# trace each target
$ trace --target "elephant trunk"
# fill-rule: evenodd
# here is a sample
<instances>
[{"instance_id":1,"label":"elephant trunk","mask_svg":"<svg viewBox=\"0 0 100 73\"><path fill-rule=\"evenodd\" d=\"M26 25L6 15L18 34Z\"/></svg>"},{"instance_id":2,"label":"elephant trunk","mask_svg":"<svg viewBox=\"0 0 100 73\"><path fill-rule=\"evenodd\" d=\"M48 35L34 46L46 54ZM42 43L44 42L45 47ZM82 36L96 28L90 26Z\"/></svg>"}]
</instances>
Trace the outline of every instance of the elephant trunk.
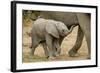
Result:
<instances>
[{"instance_id":1,"label":"elephant trunk","mask_svg":"<svg viewBox=\"0 0 100 73\"><path fill-rule=\"evenodd\" d=\"M68 34L70 34L75 26L76 25L72 25L68 32Z\"/></svg>"}]
</instances>

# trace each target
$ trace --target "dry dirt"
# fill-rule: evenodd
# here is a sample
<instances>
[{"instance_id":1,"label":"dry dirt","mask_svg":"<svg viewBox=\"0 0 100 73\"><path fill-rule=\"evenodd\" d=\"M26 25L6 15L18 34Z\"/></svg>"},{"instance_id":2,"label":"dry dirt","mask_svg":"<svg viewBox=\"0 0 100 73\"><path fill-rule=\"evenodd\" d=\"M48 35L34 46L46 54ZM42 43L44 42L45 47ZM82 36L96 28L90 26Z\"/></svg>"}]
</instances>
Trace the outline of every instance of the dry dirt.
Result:
<instances>
[{"instance_id":1,"label":"dry dirt","mask_svg":"<svg viewBox=\"0 0 100 73\"><path fill-rule=\"evenodd\" d=\"M55 61L60 61L60 60L64 61L67 60L65 61L72 60L85 60L88 54L87 45L85 38L85 36L82 44L82 45L78 52L78 56L74 57L69 57L68 52L73 46L74 45L76 40L77 32L78 27L75 27L72 32L72 33L67 36L64 40L61 46L61 52L60 56L57 57L53 60L51 61L57 60ZM26 33L29 33L31 29L31 26L24 26L23 29L23 55L22 53L23 57L22 59L23 63L35 62L46 61L50 61L52 60L48 60L45 55L44 52L43 48L40 44L37 48L36 47L35 54L34 56L30 56L30 48L29 48L31 44L31 37Z\"/></svg>"}]
</instances>

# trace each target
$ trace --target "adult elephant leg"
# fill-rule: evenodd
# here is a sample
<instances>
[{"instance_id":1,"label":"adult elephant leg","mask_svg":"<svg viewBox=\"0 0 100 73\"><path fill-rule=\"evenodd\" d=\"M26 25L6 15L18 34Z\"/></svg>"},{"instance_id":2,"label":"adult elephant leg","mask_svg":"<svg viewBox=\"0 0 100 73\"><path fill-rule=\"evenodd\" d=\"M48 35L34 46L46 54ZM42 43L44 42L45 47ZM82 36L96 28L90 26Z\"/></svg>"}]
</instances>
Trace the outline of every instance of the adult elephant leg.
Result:
<instances>
[{"instance_id":1,"label":"adult elephant leg","mask_svg":"<svg viewBox=\"0 0 100 73\"><path fill-rule=\"evenodd\" d=\"M89 32L85 32L86 38L88 49L88 57L86 58L90 59L91 57L91 44L90 46L91 42L90 34L87 33Z\"/></svg>"},{"instance_id":2,"label":"adult elephant leg","mask_svg":"<svg viewBox=\"0 0 100 73\"><path fill-rule=\"evenodd\" d=\"M80 13L78 14L77 15L78 19L80 24L80 26L82 29L85 35L87 43L88 49L88 58L92 57L91 56L91 48L90 46L91 38L90 34L91 35L90 29L91 31L90 26L90 15L85 13Z\"/></svg>"},{"instance_id":3,"label":"adult elephant leg","mask_svg":"<svg viewBox=\"0 0 100 73\"><path fill-rule=\"evenodd\" d=\"M46 56L48 59L49 55L48 49L46 43L47 42L43 42L42 45Z\"/></svg>"},{"instance_id":4,"label":"adult elephant leg","mask_svg":"<svg viewBox=\"0 0 100 73\"><path fill-rule=\"evenodd\" d=\"M80 29L80 25L78 28L77 39L74 46L73 47L68 53L70 54L68 55L72 57L76 56L77 52L81 46L83 40L84 34L81 28Z\"/></svg>"}]
</instances>

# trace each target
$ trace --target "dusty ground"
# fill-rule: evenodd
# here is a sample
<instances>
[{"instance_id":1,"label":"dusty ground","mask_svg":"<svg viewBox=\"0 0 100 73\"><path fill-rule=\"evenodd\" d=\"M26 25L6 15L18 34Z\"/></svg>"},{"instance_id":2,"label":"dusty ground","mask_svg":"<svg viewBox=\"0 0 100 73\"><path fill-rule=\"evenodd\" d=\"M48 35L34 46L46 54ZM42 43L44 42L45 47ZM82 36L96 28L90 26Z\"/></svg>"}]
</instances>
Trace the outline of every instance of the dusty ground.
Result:
<instances>
[{"instance_id":1,"label":"dusty ground","mask_svg":"<svg viewBox=\"0 0 100 73\"><path fill-rule=\"evenodd\" d=\"M62 50L61 48L61 52L60 56L55 58L54 60L67 60L65 61L72 60L82 60L86 59L88 53L87 48L87 44L86 43L85 36L82 44L82 45L79 51L78 52L79 56L75 57L69 57L68 52L73 46L75 43L76 38L77 34L77 28L79 27L75 27L71 34L68 35L64 40L61 46ZM23 29L23 59L22 59L24 63L33 62L48 61L49 61L46 57L44 53L44 51L41 45L40 45L36 48L35 55L34 56L30 56L30 48L29 48L31 44L31 37L26 33L29 32L30 32L31 28L31 26L24 26Z\"/></svg>"}]
</instances>

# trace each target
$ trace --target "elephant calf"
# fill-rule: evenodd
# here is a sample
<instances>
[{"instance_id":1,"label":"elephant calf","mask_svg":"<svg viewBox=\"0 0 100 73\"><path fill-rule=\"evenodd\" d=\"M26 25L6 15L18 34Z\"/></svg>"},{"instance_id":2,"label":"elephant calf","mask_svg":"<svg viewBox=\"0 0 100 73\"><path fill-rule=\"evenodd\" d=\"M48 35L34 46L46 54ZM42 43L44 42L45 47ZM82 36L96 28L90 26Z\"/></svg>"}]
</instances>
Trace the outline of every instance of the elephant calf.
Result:
<instances>
[{"instance_id":1,"label":"elephant calf","mask_svg":"<svg viewBox=\"0 0 100 73\"><path fill-rule=\"evenodd\" d=\"M65 24L59 21L57 21L49 19L38 18L36 21L35 20L31 31L32 42L31 47L31 52L34 56L34 52L37 46L41 43L43 46L45 53L49 58L53 58L55 54L55 47L56 48L58 49L56 51L59 52L60 52L59 39L60 37L64 37L68 35L72 30L73 29L68 30L68 29L65 25Z\"/></svg>"}]
</instances>

